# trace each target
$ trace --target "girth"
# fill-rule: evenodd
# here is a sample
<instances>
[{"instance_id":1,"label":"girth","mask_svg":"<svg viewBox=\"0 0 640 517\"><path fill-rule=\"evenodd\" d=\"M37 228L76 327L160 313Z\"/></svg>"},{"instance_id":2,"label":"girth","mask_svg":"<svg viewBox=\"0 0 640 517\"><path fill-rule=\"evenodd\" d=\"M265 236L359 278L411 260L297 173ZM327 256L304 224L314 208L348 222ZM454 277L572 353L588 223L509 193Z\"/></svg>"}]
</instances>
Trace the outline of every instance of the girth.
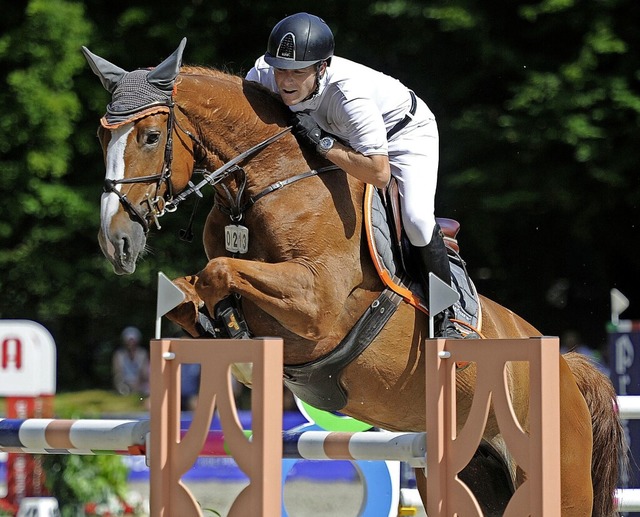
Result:
<instances>
[{"instance_id":1,"label":"girth","mask_svg":"<svg viewBox=\"0 0 640 517\"><path fill-rule=\"evenodd\" d=\"M295 395L316 408L328 411L338 411L346 405L348 396L340 382L342 371L354 360L367 349L400 305L402 297L387 287L383 292L371 304L340 343L328 354L316 360L300 365L284 365L283 372L284 382ZM252 337L246 323L238 299L232 295L226 297L216 305L213 319L204 308L199 310L197 328L201 336L211 336L215 338L247 339Z\"/></svg>"},{"instance_id":2,"label":"girth","mask_svg":"<svg viewBox=\"0 0 640 517\"><path fill-rule=\"evenodd\" d=\"M319 359L302 365L284 366L284 383L298 397L316 408L328 411L336 411L342 409L346 405L348 397L346 391L340 382L342 371L369 346L394 313L402 300L401 296L386 288L375 301L370 305L351 330L333 351Z\"/></svg>"}]
</instances>

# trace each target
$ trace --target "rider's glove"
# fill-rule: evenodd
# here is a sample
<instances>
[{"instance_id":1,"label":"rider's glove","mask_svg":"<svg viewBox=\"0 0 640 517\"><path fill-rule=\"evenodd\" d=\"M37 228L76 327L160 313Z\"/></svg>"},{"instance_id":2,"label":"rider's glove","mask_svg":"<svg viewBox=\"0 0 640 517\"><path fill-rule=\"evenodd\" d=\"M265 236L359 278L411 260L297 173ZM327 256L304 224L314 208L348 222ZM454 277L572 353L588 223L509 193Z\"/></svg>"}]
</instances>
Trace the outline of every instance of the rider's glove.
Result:
<instances>
[{"instance_id":1,"label":"rider's glove","mask_svg":"<svg viewBox=\"0 0 640 517\"><path fill-rule=\"evenodd\" d=\"M301 112L297 112L294 116L292 123L293 126L292 131L301 143L306 143L314 147L318 145L321 139L324 135L322 131L310 114Z\"/></svg>"}]
</instances>

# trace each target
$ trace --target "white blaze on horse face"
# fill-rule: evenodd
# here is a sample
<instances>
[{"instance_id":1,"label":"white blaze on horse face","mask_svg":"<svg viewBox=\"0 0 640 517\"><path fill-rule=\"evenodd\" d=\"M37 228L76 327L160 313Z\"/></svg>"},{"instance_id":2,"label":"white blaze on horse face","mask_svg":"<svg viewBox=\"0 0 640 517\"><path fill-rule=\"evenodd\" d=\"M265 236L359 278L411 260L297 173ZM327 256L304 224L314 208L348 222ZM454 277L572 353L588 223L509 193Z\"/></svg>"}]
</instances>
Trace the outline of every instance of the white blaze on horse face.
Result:
<instances>
[{"instance_id":1,"label":"white blaze on horse face","mask_svg":"<svg viewBox=\"0 0 640 517\"><path fill-rule=\"evenodd\" d=\"M129 123L111 131L111 138L107 146L106 159L106 179L115 181L123 179L125 172L125 163L124 156L128 138L134 127L134 123ZM109 228L112 218L116 213L120 205L119 197L114 193L110 192L104 192L101 198L101 219L102 231L105 236L109 236ZM109 251L111 255L114 251L109 243ZM121 184L114 187L119 190L121 189Z\"/></svg>"}]
</instances>

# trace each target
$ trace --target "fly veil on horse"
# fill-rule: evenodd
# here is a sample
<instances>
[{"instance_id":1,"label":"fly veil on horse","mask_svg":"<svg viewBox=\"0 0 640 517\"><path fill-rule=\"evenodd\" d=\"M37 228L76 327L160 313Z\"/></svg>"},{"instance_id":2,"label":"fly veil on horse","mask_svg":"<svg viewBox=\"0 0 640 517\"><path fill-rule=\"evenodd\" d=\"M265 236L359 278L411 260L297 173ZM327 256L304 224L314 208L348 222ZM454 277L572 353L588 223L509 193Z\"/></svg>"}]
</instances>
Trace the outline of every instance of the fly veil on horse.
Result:
<instances>
[{"instance_id":1,"label":"fly veil on horse","mask_svg":"<svg viewBox=\"0 0 640 517\"><path fill-rule=\"evenodd\" d=\"M174 53L155 69L127 72L84 49L86 58L113 98L98 130L107 168L101 207L100 245L117 274L131 274L145 246L148 230L164 212L175 210L181 201L211 183L217 199L207 218L203 240L208 262L199 273L175 280L187 299L169 315L195 338L210 324L200 314L228 316L227 322L237 322L239 304L246 321L237 326L238 335L278 335L285 340L285 369L312 385L301 397L312 403L325 402L327 407L388 430L420 431L425 429L424 341L427 337L427 316L408 303L394 304L395 296L386 292L369 254L363 228L364 185L341 171L326 167L326 162L302 149L287 129L288 111L279 100L257 85L228 74L206 68L180 67L185 40ZM608 380L580 355L569 354L560 358L561 386L561 463L563 515L612 515L619 455L623 446L623 434L612 401L615 394ZM535 328L507 309L481 295L482 335L492 338L513 338L539 335ZM510 363L508 376L515 414L526 429L528 418L528 369L525 363ZM464 421L472 399L476 369L472 363L457 374L458 421ZM348 364L334 375L337 379L333 386L304 369L309 365L323 369L337 353ZM494 419L490 418L484 438L495 443L501 439ZM388 321L381 327L374 314L379 306L392 307ZM368 333L370 343L355 354L344 349L347 341L363 342ZM244 240L227 251L224 238ZM323 389L330 390L333 398L316 396ZM521 472L515 469L513 483L522 482ZM193 175L197 171L205 174L199 184Z\"/></svg>"}]
</instances>

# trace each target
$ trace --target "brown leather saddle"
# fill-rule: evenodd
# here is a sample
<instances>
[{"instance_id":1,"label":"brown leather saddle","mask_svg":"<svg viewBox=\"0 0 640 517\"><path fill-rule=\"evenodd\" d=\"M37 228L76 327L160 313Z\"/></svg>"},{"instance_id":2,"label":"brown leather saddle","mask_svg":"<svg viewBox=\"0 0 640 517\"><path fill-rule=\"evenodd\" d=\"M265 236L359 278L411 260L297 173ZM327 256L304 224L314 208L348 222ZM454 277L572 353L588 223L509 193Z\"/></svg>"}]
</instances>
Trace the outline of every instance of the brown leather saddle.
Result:
<instances>
[{"instance_id":1,"label":"brown leather saddle","mask_svg":"<svg viewBox=\"0 0 640 517\"><path fill-rule=\"evenodd\" d=\"M400 207L401 202L396 180L392 179L387 188L382 191L368 184L365 190L364 210L365 228L371 256L377 271L385 286L402 296L405 301L424 312L428 312L426 304L427 293L423 293L421 283L414 280L417 276L416 265L411 256L411 247L402 227ZM460 293L460 300L454 306L455 317L465 326L476 330L480 328L481 320L480 304L477 292L466 270L466 265L460 254L460 248L457 238L461 226L455 219L437 217L436 220L443 232L452 270L452 286Z\"/></svg>"}]
</instances>

